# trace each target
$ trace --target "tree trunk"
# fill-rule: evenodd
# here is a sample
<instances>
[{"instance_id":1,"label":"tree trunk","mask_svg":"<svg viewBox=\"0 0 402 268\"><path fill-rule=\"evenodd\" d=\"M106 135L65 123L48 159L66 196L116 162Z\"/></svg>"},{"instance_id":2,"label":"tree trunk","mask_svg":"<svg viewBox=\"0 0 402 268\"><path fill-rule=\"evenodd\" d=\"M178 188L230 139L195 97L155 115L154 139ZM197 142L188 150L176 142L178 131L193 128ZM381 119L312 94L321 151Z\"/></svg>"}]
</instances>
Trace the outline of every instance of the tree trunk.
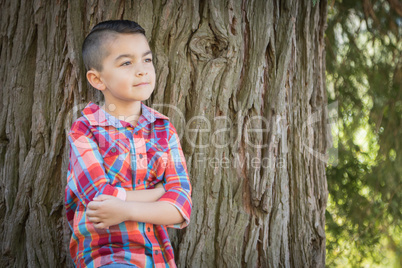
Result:
<instances>
[{"instance_id":1,"label":"tree trunk","mask_svg":"<svg viewBox=\"0 0 402 268\"><path fill-rule=\"evenodd\" d=\"M90 99L97 103L102 96L88 87L81 55L81 44L89 30L99 21L120 18L135 20L144 27L156 60L157 84L154 94L146 104L169 116L179 132L193 187L193 207L190 226L181 230L169 229L178 267L325 267L325 211L327 200L325 164L317 155L324 154L329 146L326 106L324 33L326 26L327 1L297 1L233 0L211 1L150 0L132 1L29 1L1 0L0 53L1 104L0 143L0 213L1 267L72 267L68 249L70 234L63 205L68 159L67 131Z\"/></svg>"}]
</instances>

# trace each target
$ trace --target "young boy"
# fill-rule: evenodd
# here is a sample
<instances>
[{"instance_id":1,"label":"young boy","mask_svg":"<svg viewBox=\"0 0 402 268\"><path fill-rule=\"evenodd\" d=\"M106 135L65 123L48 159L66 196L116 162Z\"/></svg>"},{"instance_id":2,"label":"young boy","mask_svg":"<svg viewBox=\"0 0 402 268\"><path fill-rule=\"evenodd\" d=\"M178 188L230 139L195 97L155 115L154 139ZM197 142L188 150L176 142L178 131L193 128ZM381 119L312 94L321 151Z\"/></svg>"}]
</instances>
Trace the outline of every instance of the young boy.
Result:
<instances>
[{"instance_id":1,"label":"young boy","mask_svg":"<svg viewBox=\"0 0 402 268\"><path fill-rule=\"evenodd\" d=\"M95 26L85 40L83 46L83 57L87 72L86 76L90 84L104 94L104 103L101 107L91 102L82 110L82 116L74 122L68 135L70 146L70 154L65 195L65 203L68 221L73 233L70 242L70 253L77 267L176 267L173 251L168 235L166 227L183 228L189 224L192 205L191 196L191 188L185 160L176 130L167 117L145 105L141 102L149 98L155 87L155 72L152 60L152 55L143 28L133 21L119 20L102 22Z\"/></svg>"}]
</instances>

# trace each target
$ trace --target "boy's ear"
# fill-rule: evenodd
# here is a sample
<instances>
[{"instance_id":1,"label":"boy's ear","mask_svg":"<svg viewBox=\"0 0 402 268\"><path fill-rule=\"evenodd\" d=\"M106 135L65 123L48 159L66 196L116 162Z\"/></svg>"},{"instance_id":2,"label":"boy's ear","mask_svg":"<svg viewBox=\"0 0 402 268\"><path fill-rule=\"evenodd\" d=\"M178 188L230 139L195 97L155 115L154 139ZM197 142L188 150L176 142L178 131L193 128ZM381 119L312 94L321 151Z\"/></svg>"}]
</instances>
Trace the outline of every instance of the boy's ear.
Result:
<instances>
[{"instance_id":1,"label":"boy's ear","mask_svg":"<svg viewBox=\"0 0 402 268\"><path fill-rule=\"evenodd\" d=\"M89 83L95 88L102 91L105 90L106 86L105 85L102 81L100 77L100 75L98 71L92 69L88 71L87 70L86 76Z\"/></svg>"}]
</instances>

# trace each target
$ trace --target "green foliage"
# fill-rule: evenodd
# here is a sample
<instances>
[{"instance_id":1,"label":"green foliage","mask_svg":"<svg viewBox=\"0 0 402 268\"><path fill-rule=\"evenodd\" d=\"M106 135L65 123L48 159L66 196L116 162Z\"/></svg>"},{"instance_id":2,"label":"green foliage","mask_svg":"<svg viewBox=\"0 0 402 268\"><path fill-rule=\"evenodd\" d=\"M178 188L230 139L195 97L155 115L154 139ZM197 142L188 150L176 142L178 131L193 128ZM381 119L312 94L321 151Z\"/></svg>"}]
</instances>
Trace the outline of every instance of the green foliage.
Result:
<instances>
[{"instance_id":1,"label":"green foliage","mask_svg":"<svg viewBox=\"0 0 402 268\"><path fill-rule=\"evenodd\" d=\"M328 102L338 101L339 109L339 118L338 165L327 169L329 195L329 203L326 214L327 254L327 266L332 267L402 267L401 227L402 209L402 184L401 180L402 168L402 102L401 98L402 80L402 63L401 59L402 43L400 39L402 31L402 18L397 15L401 13L394 1L332 1L328 9L328 27L326 33L326 56L327 81L329 97Z\"/></svg>"}]
</instances>

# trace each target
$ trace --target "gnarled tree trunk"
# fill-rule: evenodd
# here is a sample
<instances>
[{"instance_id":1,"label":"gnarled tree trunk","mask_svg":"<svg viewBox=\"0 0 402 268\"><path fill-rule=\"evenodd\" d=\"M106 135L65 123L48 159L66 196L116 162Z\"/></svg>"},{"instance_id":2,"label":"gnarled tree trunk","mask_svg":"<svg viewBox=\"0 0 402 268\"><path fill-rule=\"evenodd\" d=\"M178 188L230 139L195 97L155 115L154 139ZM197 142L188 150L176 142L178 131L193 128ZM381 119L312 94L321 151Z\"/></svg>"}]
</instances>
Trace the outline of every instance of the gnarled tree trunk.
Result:
<instances>
[{"instance_id":1,"label":"gnarled tree trunk","mask_svg":"<svg viewBox=\"0 0 402 268\"><path fill-rule=\"evenodd\" d=\"M91 28L101 20L122 18L135 20L145 28L156 60L157 85L148 105L169 116L179 132L193 187L193 209L190 226L182 230L169 229L178 267L325 267L325 250L324 215L327 199L325 164L317 155L324 153L329 146L326 106L324 33L326 26L327 1L280 1L250 0L186 1L182 0L152 1L29 1L1 0L0 57L1 115L0 132L0 213L1 267L72 267L68 249L70 232L67 226L63 204L68 158L67 131L90 99L96 103L102 96L88 88L80 52L82 41Z\"/></svg>"}]
</instances>

